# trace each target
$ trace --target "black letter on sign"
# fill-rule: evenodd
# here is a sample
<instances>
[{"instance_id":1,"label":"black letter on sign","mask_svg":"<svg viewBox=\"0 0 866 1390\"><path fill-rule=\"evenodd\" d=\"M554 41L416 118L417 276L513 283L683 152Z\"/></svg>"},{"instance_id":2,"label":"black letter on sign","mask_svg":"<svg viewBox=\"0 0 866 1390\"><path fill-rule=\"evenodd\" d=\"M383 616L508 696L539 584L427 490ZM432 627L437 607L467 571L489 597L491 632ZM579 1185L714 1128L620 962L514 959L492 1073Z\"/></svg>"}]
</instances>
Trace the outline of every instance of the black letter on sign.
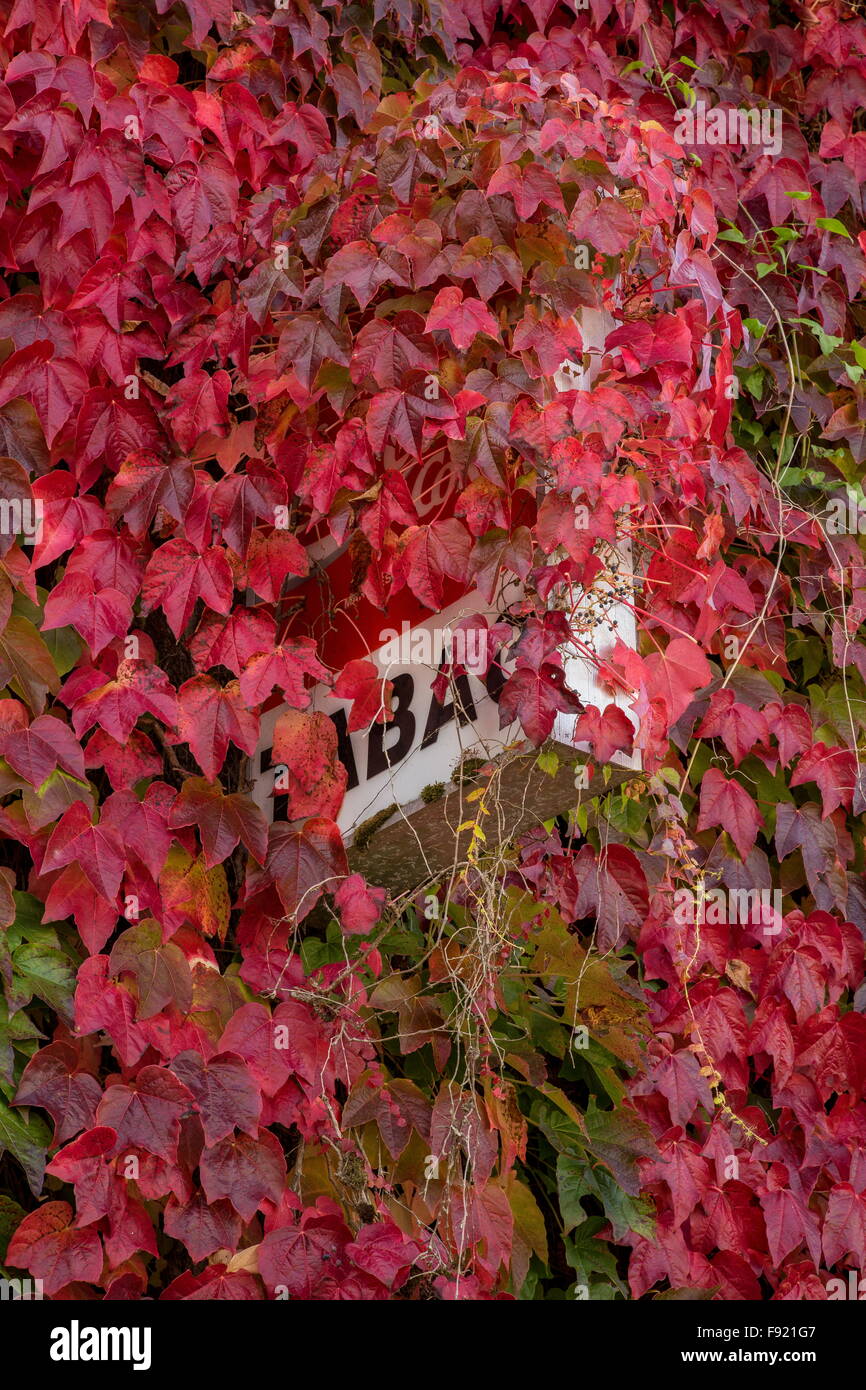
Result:
<instances>
[{"instance_id":1,"label":"black letter on sign","mask_svg":"<svg viewBox=\"0 0 866 1390\"><path fill-rule=\"evenodd\" d=\"M272 810L272 815L271 819L275 822L288 820L288 795L284 793L274 793L271 800ZM260 762L260 773L265 774L272 766L271 758L272 752L272 747L262 751Z\"/></svg>"},{"instance_id":2,"label":"black letter on sign","mask_svg":"<svg viewBox=\"0 0 866 1390\"><path fill-rule=\"evenodd\" d=\"M485 683L489 694L494 703L498 704L501 692L507 678L507 674L500 663L501 650L496 655L491 663L485 678Z\"/></svg>"},{"instance_id":3,"label":"black letter on sign","mask_svg":"<svg viewBox=\"0 0 866 1390\"><path fill-rule=\"evenodd\" d=\"M421 744L422 748L428 747L437 740L440 729L454 718L456 702L460 725L464 725L471 719L477 719L477 713L470 687L467 674L463 673L455 678L454 683L458 700L443 705L434 696L430 705L423 739Z\"/></svg>"},{"instance_id":4,"label":"black letter on sign","mask_svg":"<svg viewBox=\"0 0 866 1390\"><path fill-rule=\"evenodd\" d=\"M414 680L407 672L393 678L393 694L398 704L392 723L388 725L375 724L371 727L368 738L367 780L373 778L402 760L410 750L415 736L415 719L410 707L414 692ZM385 733L396 727L399 731L399 739L389 750L384 748Z\"/></svg>"},{"instance_id":5,"label":"black letter on sign","mask_svg":"<svg viewBox=\"0 0 866 1390\"><path fill-rule=\"evenodd\" d=\"M336 728L338 747L338 757L348 771L347 790L351 790L360 785L353 751L347 725L347 718L345 710L341 709L329 715Z\"/></svg>"}]
</instances>

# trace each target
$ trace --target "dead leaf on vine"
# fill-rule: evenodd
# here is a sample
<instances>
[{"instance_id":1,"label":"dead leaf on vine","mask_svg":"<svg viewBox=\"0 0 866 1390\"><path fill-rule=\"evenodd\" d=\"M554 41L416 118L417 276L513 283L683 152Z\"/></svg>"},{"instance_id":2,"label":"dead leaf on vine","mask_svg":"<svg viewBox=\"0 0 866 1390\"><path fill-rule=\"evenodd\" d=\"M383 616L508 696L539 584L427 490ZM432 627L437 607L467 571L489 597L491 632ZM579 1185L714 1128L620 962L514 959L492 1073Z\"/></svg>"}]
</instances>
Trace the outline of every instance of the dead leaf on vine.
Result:
<instances>
[{"instance_id":1,"label":"dead leaf on vine","mask_svg":"<svg viewBox=\"0 0 866 1390\"><path fill-rule=\"evenodd\" d=\"M226 1257L226 1265L228 1273L243 1272L258 1274L258 1253L261 1245L256 1244L231 1255L229 1251L216 1252Z\"/></svg>"},{"instance_id":2,"label":"dead leaf on vine","mask_svg":"<svg viewBox=\"0 0 866 1390\"><path fill-rule=\"evenodd\" d=\"M726 972L727 977L734 986L753 996L751 985L751 976L749 967L743 960L732 960L727 963Z\"/></svg>"}]
</instances>

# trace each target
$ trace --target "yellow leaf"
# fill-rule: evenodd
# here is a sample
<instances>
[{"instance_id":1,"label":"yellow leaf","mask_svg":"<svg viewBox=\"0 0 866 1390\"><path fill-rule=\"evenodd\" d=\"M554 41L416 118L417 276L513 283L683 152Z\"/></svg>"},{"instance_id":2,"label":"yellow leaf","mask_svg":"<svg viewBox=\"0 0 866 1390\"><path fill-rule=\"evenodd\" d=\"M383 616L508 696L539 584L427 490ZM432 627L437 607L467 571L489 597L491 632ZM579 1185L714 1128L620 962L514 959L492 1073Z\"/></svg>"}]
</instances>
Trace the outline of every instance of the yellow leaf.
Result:
<instances>
[{"instance_id":1,"label":"yellow leaf","mask_svg":"<svg viewBox=\"0 0 866 1390\"><path fill-rule=\"evenodd\" d=\"M226 1268L228 1273L243 1272L259 1274L258 1261L258 1251L260 1247L256 1244L235 1253L228 1261Z\"/></svg>"},{"instance_id":2,"label":"yellow leaf","mask_svg":"<svg viewBox=\"0 0 866 1390\"><path fill-rule=\"evenodd\" d=\"M512 1253L512 1267L516 1285L519 1289L525 1280L529 1265L530 1255L535 1254L545 1266L548 1261L548 1246L544 1218L529 1188L515 1179L511 1183L508 1190L508 1197L514 1221L514 1243Z\"/></svg>"},{"instance_id":3,"label":"yellow leaf","mask_svg":"<svg viewBox=\"0 0 866 1390\"><path fill-rule=\"evenodd\" d=\"M220 941L224 940L228 929L230 910L230 899L226 877L222 864L207 870L202 855L195 859L179 846L172 846L160 878L160 885L166 906L187 912L191 921L207 935L217 935Z\"/></svg>"}]
</instances>

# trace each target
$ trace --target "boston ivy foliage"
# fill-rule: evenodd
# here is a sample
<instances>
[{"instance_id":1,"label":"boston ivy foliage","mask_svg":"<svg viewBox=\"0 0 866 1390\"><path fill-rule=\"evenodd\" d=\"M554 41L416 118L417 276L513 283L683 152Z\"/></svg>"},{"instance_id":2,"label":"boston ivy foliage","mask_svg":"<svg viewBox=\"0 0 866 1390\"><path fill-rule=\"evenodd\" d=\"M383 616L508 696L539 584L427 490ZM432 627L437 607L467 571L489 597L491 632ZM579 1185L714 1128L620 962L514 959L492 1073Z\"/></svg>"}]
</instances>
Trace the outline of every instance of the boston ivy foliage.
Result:
<instances>
[{"instance_id":1,"label":"boston ivy foliage","mask_svg":"<svg viewBox=\"0 0 866 1390\"><path fill-rule=\"evenodd\" d=\"M864 233L866 22L842 4L524 0L323 4L214 0L1 0L0 261L0 682L0 965L6 997L0 1009L0 1254L8 1271L40 1277L49 1298L634 1298L689 1288L720 1298L825 1298L828 1274L866 1263L866 1041L863 739L866 589ZM470 850L454 875L396 900L352 870L335 819L347 780L332 723L310 709L310 687L323 680L352 702L350 729L389 719L392 693L367 662L328 659L291 587L312 575L322 536L348 548L347 580L322 611L389 610L405 592L433 612L472 589L494 606L514 577L524 594L489 632L489 660L508 654L499 704L555 776L554 716L572 711L597 765L636 749L642 773L563 807L563 816L494 849L496 771L483 765L466 784ZM634 608L639 643L613 642L600 667L605 686L628 694L634 728L614 706L582 708L564 684L561 648L602 623L613 593ZM251 797L247 760L258 748L262 710L279 698L289 817L270 825ZM680 112L762 113L779 140L689 144ZM406 477L442 458L449 503L421 514ZM587 389L556 389L563 360L593 369ZM593 350L576 324L594 312L615 325ZM735 895L766 895L760 922L730 912ZM633 592L615 565L625 540L636 565Z\"/></svg>"}]
</instances>

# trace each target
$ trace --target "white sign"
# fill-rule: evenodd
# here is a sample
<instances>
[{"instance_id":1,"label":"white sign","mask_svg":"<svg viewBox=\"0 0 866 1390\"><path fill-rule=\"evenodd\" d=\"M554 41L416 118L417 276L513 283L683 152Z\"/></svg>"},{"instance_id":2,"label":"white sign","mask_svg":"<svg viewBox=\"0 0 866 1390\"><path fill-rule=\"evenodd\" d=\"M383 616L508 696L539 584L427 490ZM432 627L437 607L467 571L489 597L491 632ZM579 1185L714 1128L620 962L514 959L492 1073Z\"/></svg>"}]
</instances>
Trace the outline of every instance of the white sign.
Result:
<instances>
[{"instance_id":1,"label":"white sign","mask_svg":"<svg viewBox=\"0 0 866 1390\"><path fill-rule=\"evenodd\" d=\"M342 759L348 770L347 788L337 820L344 834L383 808L395 804L410 812L423 802L421 794L425 787L448 783L463 755L495 759L520 733L517 727L500 731L497 698L503 680L501 669L493 665L485 678L469 672L456 679L441 704L430 689L442 663L448 660L448 628L470 614L484 613L492 625L497 615L474 593L440 613L431 613L428 620L413 627L398 644L391 640L369 656L383 677L393 682L393 721L348 734L349 701L336 699L324 684L313 688L311 709L326 713L336 723ZM267 766L254 783L253 799L270 817L274 809L274 770ZM268 750L280 708L267 712L262 719L262 744ZM394 645L405 648L395 661Z\"/></svg>"},{"instance_id":2,"label":"white sign","mask_svg":"<svg viewBox=\"0 0 866 1390\"><path fill-rule=\"evenodd\" d=\"M383 677L393 682L393 721L360 732L348 733L349 701L336 699L324 684L314 687L310 709L328 714L337 727L340 755L348 771L347 789L336 821L349 845L356 826L391 806L398 806L409 817L441 788L446 790L463 758L494 760L524 738L518 722L499 730L498 695L508 673L494 661L485 677L476 672L472 653L455 649L452 656L469 670L449 683L449 689L441 703L430 689L441 667L451 659L451 647L464 633L452 631L461 619L483 613L491 627L500 616L476 591L403 632L400 640L389 639L387 616L382 614L382 645L367 654ZM566 685L586 704L602 709L612 701L628 714L629 692L602 690L591 656L567 647L562 650ZM260 746L256 756L252 797L269 818L284 819L287 797L275 794L271 750L275 725L282 708L278 707L263 714ZM611 598L604 620L582 640L586 649L600 659L608 654L617 636L629 647L637 645L633 611ZM605 311L584 310L580 319L585 350L601 350L614 322ZM554 379L559 390L589 389L599 359L597 355L588 369L566 362ZM590 753L589 745L574 743L575 714L557 714L552 735L557 742ZM620 580L632 572L628 542L617 547ZM640 768L639 755L615 754L614 761L622 766ZM504 606L521 595L516 579L504 596ZM604 604L605 584L601 582L594 589L594 602ZM413 492L419 489L429 511L431 500L416 481Z\"/></svg>"},{"instance_id":3,"label":"white sign","mask_svg":"<svg viewBox=\"0 0 866 1390\"><path fill-rule=\"evenodd\" d=\"M424 790L448 785L463 757L493 760L524 737L518 722L499 730L498 695L507 673L494 662L484 677L474 672L471 651L453 653L467 658L468 671L451 682L441 703L430 689L442 663L450 660L452 644L464 634L449 632L462 618L481 613L492 627L498 614L476 592L387 642L369 657L383 677L393 682L393 721L348 734L349 701L336 699L324 684L313 688L311 709L326 713L337 726L341 757L348 770L347 790L336 821L350 843L352 828L388 807L396 804L409 816L424 803ZM566 648L562 651L566 683L584 703L603 709L611 700L628 713L629 693L602 690L593 661ZM281 706L264 714L252 796L268 817L284 817L285 798L275 795L270 750L275 725L281 711ZM612 602L605 621L585 641L598 656L607 655L617 635L628 645L634 646L634 616L624 604ZM560 743L589 752L588 745L574 743L575 714L557 714L552 736ZM615 756L618 764L638 768L637 757Z\"/></svg>"}]
</instances>

